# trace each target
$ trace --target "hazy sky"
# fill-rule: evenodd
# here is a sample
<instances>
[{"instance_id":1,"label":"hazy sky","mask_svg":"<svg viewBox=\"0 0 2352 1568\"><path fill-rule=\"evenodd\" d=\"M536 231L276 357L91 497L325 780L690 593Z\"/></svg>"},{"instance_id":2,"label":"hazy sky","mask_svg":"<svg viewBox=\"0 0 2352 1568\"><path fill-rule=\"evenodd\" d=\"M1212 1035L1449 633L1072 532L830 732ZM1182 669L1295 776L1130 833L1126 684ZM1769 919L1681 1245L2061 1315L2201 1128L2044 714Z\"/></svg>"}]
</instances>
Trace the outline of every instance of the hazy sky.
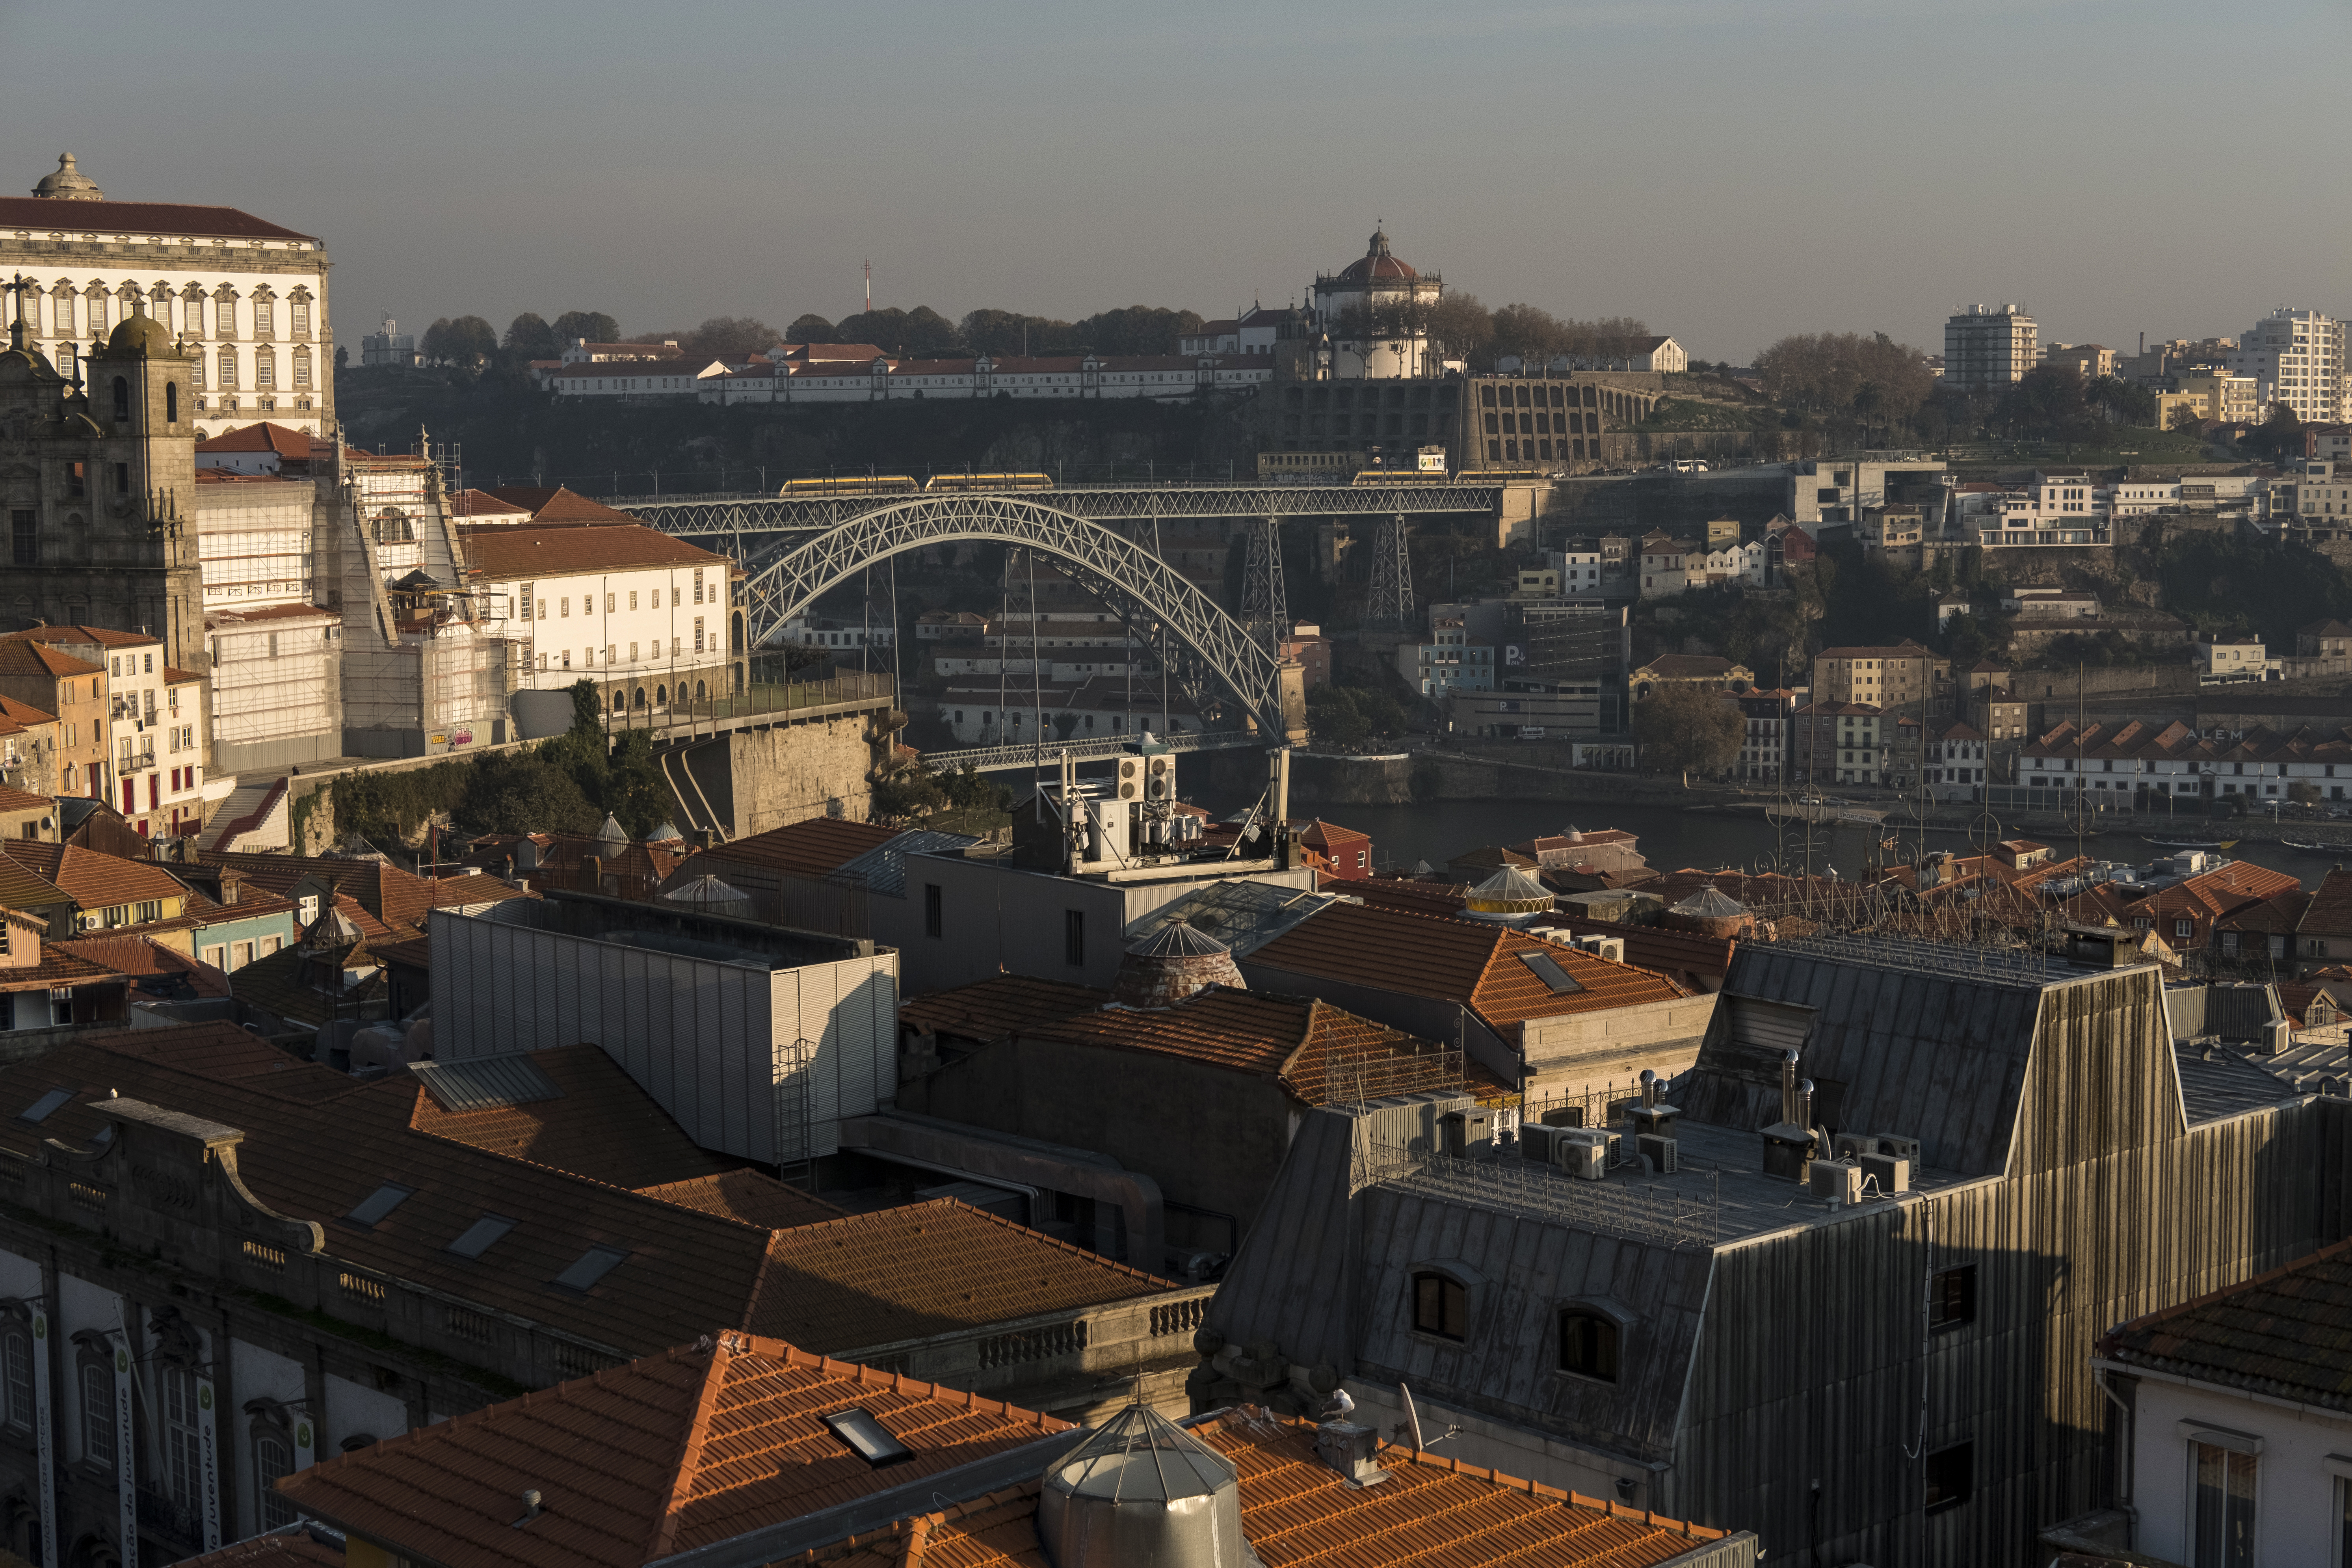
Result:
<instances>
[{"instance_id":1,"label":"hazy sky","mask_svg":"<svg viewBox=\"0 0 2352 1568\"><path fill-rule=\"evenodd\" d=\"M870 257L877 304L1076 316L1136 302L1227 314L1256 298L1279 303L1355 257L1381 218L1399 255L1493 305L1519 300L1570 315L1636 314L1706 359L1741 358L1788 331L1876 329L1938 353L1943 317L1970 300L2023 300L2050 340L2105 342L2237 332L2280 302L2352 314L2352 212L2337 192L2352 18L2347 0L1867 3L1864 0L1607 0L1545 5L1234 4L613 4L163 5L0 2L9 88L0 106L16 188L28 188L68 149L113 197L231 205L329 241L335 331L349 347L388 310L416 330L438 315L605 309L630 332L688 326L713 314L850 313Z\"/></svg>"}]
</instances>

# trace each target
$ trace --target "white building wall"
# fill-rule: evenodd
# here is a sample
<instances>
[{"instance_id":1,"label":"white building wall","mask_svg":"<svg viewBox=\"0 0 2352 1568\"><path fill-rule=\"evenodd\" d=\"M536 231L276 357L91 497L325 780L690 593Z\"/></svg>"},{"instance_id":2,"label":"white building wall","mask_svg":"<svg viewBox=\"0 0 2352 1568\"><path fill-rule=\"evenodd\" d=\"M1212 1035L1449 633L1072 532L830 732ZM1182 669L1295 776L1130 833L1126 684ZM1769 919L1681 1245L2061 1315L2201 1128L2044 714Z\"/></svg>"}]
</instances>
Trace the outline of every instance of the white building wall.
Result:
<instances>
[{"instance_id":1,"label":"white building wall","mask_svg":"<svg viewBox=\"0 0 2352 1568\"><path fill-rule=\"evenodd\" d=\"M703 568L664 566L576 574L549 573L533 581L484 584L479 599L486 631L516 646L518 688L562 689L584 677L604 681L643 680L651 704L654 684L688 689L701 680L717 695L727 689L730 572L723 563ZM698 570L701 573L699 603L696 601Z\"/></svg>"},{"instance_id":2,"label":"white building wall","mask_svg":"<svg viewBox=\"0 0 2352 1568\"><path fill-rule=\"evenodd\" d=\"M2178 1382L2130 1369L2137 1380L2131 1458L2133 1501L2137 1512L2135 1550L2183 1563L2196 1562L2191 1532L2196 1501L2192 1468L2192 1431L2204 1427L2256 1439L2253 1563L2264 1568L2341 1562L2346 1486L2352 1481L2352 1421L2340 1415L2182 1381Z\"/></svg>"}]
</instances>

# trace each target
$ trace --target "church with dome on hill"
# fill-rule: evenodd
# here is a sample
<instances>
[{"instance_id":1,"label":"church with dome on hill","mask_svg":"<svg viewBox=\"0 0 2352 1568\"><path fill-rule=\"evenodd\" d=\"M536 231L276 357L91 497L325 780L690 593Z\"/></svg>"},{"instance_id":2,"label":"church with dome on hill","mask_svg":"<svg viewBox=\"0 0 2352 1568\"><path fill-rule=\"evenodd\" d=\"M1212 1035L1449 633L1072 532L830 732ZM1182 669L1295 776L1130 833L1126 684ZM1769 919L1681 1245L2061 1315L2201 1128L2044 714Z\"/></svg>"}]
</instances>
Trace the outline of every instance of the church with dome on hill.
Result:
<instances>
[{"instance_id":1,"label":"church with dome on hill","mask_svg":"<svg viewBox=\"0 0 2352 1568\"><path fill-rule=\"evenodd\" d=\"M1330 375L1341 379L1414 378L1441 374L1435 356L1443 347L1432 343L1420 313L1443 297L1442 277L1436 272L1423 272L1393 254L1385 229L1375 229L1365 254L1336 273L1318 273L1310 292L1320 338L1331 353Z\"/></svg>"}]
</instances>

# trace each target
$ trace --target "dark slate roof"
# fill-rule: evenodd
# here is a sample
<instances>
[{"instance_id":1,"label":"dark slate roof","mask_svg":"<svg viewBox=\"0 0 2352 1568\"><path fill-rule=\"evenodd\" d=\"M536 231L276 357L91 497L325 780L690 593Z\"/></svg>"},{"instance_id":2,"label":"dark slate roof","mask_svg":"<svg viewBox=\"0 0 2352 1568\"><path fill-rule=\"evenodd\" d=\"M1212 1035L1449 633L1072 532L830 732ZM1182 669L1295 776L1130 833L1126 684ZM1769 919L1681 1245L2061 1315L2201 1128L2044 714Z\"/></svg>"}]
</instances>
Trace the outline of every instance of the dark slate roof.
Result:
<instances>
[{"instance_id":1,"label":"dark slate roof","mask_svg":"<svg viewBox=\"0 0 2352 1568\"><path fill-rule=\"evenodd\" d=\"M1206 1313L1206 1325L1234 1342L1247 1344L1272 1338L1291 1364L1352 1367L1355 1353L1349 1306L1352 1292L1350 1193L1357 1118L1345 1110L1327 1109L1304 1112L1265 1204L1238 1249Z\"/></svg>"},{"instance_id":2,"label":"dark slate roof","mask_svg":"<svg viewBox=\"0 0 2352 1568\"><path fill-rule=\"evenodd\" d=\"M871 894L903 900L906 896L905 858L910 854L956 853L980 841L974 836L928 829L910 829L839 865L824 879L864 890Z\"/></svg>"},{"instance_id":3,"label":"dark slate roof","mask_svg":"<svg viewBox=\"0 0 2352 1568\"><path fill-rule=\"evenodd\" d=\"M2004 1171L2034 1037L2043 980L2037 971L1995 968L1971 973L1958 962L1938 966L1964 951L1923 943L1875 942L1876 964L1802 942L1740 944L1725 981L1724 994L1807 1010L1792 1016L1806 1028L1800 1070L1822 1094L1816 1119L1843 1128L1918 1137L1925 1163L1972 1174ZM1718 1005L1681 1105L1691 1120L1752 1131L1780 1121L1780 1052L1786 1046L1744 1026L1748 1010ZM2079 979L2080 972L2061 967L2049 978Z\"/></svg>"},{"instance_id":4,"label":"dark slate roof","mask_svg":"<svg viewBox=\"0 0 2352 1568\"><path fill-rule=\"evenodd\" d=\"M2097 1353L2111 1360L2300 1403L2352 1412L2352 1241L2343 1241L2250 1280L2122 1324L2101 1339Z\"/></svg>"},{"instance_id":5,"label":"dark slate roof","mask_svg":"<svg viewBox=\"0 0 2352 1568\"><path fill-rule=\"evenodd\" d=\"M2203 1059L2200 1050L2183 1044L2175 1047L2186 1120L2192 1127L2299 1099L2301 1093L2268 1071L2225 1047L2215 1049L2210 1059Z\"/></svg>"}]
</instances>

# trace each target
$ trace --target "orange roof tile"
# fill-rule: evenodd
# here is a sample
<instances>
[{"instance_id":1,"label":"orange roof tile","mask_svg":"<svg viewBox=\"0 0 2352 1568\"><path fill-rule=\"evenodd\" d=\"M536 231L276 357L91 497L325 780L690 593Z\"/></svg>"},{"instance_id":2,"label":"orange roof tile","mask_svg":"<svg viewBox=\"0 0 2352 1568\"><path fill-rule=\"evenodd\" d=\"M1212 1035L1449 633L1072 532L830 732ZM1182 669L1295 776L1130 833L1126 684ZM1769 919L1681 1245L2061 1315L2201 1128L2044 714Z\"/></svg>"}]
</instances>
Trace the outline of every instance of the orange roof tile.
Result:
<instances>
[{"instance_id":1,"label":"orange roof tile","mask_svg":"<svg viewBox=\"0 0 2352 1568\"><path fill-rule=\"evenodd\" d=\"M869 823L818 816L757 834L696 853L679 868L679 876L689 878L712 868L711 862L728 862L761 867L804 878L820 878L896 837L898 830Z\"/></svg>"},{"instance_id":2,"label":"orange roof tile","mask_svg":"<svg viewBox=\"0 0 2352 1568\"><path fill-rule=\"evenodd\" d=\"M1016 1318L1087 1308L1180 1289L1178 1284L1026 1229L1014 1222L951 1199L929 1202L773 1232L745 1327L801 1342L856 1352ZM940 1260L934 1268L912 1266L917 1256Z\"/></svg>"},{"instance_id":3,"label":"orange roof tile","mask_svg":"<svg viewBox=\"0 0 2352 1568\"><path fill-rule=\"evenodd\" d=\"M1652 1568L1725 1538L1725 1532L1518 1479L1448 1457L1390 1447L1378 1458L1389 1479L1375 1487L1353 1487L1315 1457L1313 1426L1244 1407L1195 1423L1192 1434L1233 1462L1238 1473L1242 1531L1259 1560L1273 1568L1386 1568L1397 1563L1454 1568ZM1037 1481L966 1500L792 1561L845 1568L1052 1568L1036 1531Z\"/></svg>"},{"instance_id":4,"label":"orange roof tile","mask_svg":"<svg viewBox=\"0 0 2352 1568\"><path fill-rule=\"evenodd\" d=\"M1110 999L1108 991L1066 983L1009 973L905 1000L899 1007L900 1025L919 1033L944 1034L983 1042L996 1039L1034 1022L1097 1009Z\"/></svg>"},{"instance_id":5,"label":"orange roof tile","mask_svg":"<svg viewBox=\"0 0 2352 1568\"><path fill-rule=\"evenodd\" d=\"M1213 985L1161 1009L1102 1008L1033 1024L1020 1031L1024 1037L1185 1058L1211 1066L1278 1079L1297 1100L1318 1106L1353 1095L1355 1075L1377 1076L1381 1095L1453 1087L1460 1080L1444 1048L1312 998L1286 996ZM1477 1087L1499 1095L1503 1086L1488 1079Z\"/></svg>"},{"instance_id":6,"label":"orange roof tile","mask_svg":"<svg viewBox=\"0 0 2352 1568\"><path fill-rule=\"evenodd\" d=\"M224 454L270 452L280 458L309 461L311 455L311 437L306 433L266 420L225 431L220 435L196 443L197 454Z\"/></svg>"},{"instance_id":7,"label":"orange roof tile","mask_svg":"<svg viewBox=\"0 0 2352 1568\"><path fill-rule=\"evenodd\" d=\"M51 797L34 794L0 784L0 812L11 812L54 809L55 802Z\"/></svg>"},{"instance_id":8,"label":"orange roof tile","mask_svg":"<svg viewBox=\"0 0 2352 1568\"><path fill-rule=\"evenodd\" d=\"M1498 1031L1532 1018L1592 1012L1677 998L1690 994L1665 976L1633 965L1617 964L1514 930L1487 923L1342 901L1329 904L1249 956L1247 965L1461 1004ZM1549 955L1580 986L1574 992L1556 993L1517 955L1527 951Z\"/></svg>"},{"instance_id":9,"label":"orange roof tile","mask_svg":"<svg viewBox=\"0 0 2352 1568\"><path fill-rule=\"evenodd\" d=\"M604 525L562 524L549 526L539 519L529 524L485 526L466 531L466 547L476 575L497 581L535 580L542 577L596 573L626 568L708 567L724 571L732 564L726 558L630 520Z\"/></svg>"},{"instance_id":10,"label":"orange roof tile","mask_svg":"<svg viewBox=\"0 0 2352 1568\"><path fill-rule=\"evenodd\" d=\"M845 1211L811 1194L805 1193L759 1171L749 1168L639 1187L640 1194L735 1220L764 1229L782 1229L840 1217Z\"/></svg>"},{"instance_id":11,"label":"orange roof tile","mask_svg":"<svg viewBox=\"0 0 2352 1568\"><path fill-rule=\"evenodd\" d=\"M331 1459L282 1479L279 1489L306 1512L401 1552L455 1568L628 1568L947 1470L1071 1429L1067 1423L990 1400L816 1356L773 1339L721 1332L712 1348L678 1348ZM823 1415L855 1406L867 1410L914 1458L877 1471L822 1424ZM518 1527L524 1489L541 1492L541 1515Z\"/></svg>"},{"instance_id":12,"label":"orange roof tile","mask_svg":"<svg viewBox=\"0 0 2352 1568\"><path fill-rule=\"evenodd\" d=\"M531 1051L525 1059L556 1088L557 1097L488 1109L453 1110L443 1107L432 1089L402 1074L394 1091L415 1094L409 1126L418 1131L631 1189L719 1174L730 1163L698 1147L601 1046L583 1044Z\"/></svg>"},{"instance_id":13,"label":"orange roof tile","mask_svg":"<svg viewBox=\"0 0 2352 1568\"><path fill-rule=\"evenodd\" d=\"M318 1532L307 1522L287 1530L257 1536L183 1563L182 1568L341 1568L346 1560L343 1543Z\"/></svg>"},{"instance_id":14,"label":"orange roof tile","mask_svg":"<svg viewBox=\"0 0 2352 1568\"><path fill-rule=\"evenodd\" d=\"M229 997L234 992L226 973L152 939L132 935L110 935L78 939L57 942L58 948L142 983L152 980L163 983L152 988L161 992L171 988L177 976L184 976L195 996Z\"/></svg>"},{"instance_id":15,"label":"orange roof tile","mask_svg":"<svg viewBox=\"0 0 2352 1568\"><path fill-rule=\"evenodd\" d=\"M0 851L33 874L62 889L81 910L184 899L187 889L159 867L71 845L20 839L0 841Z\"/></svg>"},{"instance_id":16,"label":"orange roof tile","mask_svg":"<svg viewBox=\"0 0 2352 1568\"><path fill-rule=\"evenodd\" d=\"M0 637L0 675L29 675L52 679L104 674L104 668L59 652L37 641L26 640L22 634L16 637Z\"/></svg>"}]
</instances>

